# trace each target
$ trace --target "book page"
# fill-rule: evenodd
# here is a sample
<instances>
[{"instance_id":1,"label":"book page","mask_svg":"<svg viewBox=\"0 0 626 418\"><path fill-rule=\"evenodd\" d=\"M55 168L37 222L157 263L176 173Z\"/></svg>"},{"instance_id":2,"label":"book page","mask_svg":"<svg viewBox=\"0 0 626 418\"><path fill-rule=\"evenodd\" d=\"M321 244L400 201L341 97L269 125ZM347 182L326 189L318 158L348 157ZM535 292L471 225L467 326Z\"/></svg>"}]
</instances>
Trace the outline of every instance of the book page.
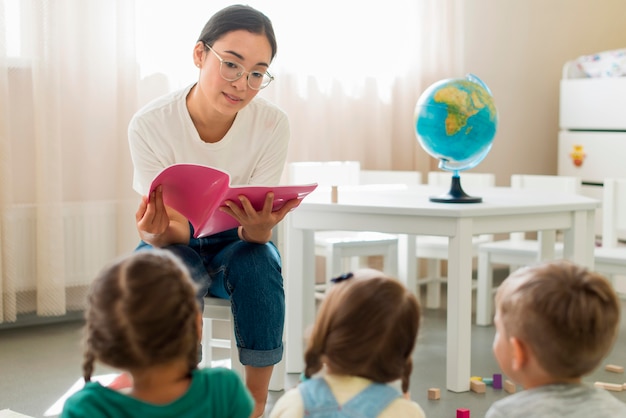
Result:
<instances>
[{"instance_id":1,"label":"book page","mask_svg":"<svg viewBox=\"0 0 626 418\"><path fill-rule=\"evenodd\" d=\"M224 171L211 167L193 164L175 164L161 171L153 180L150 191L154 190L160 184L163 188L163 198L165 204L181 213L190 221L194 228L194 238L207 236L239 226L238 221L231 216L217 209L228 200L238 203L241 208L239 196L243 195L247 197L257 211L263 208L267 192L273 191L275 195L274 199L273 210L278 210L290 199L302 199L317 187L316 183L307 185L257 186L248 185L238 186L230 186L230 176Z\"/></svg>"},{"instance_id":2,"label":"book page","mask_svg":"<svg viewBox=\"0 0 626 418\"><path fill-rule=\"evenodd\" d=\"M191 223L196 231L214 213L222 200L222 197L228 188L230 178L228 174L220 170L205 166L193 164L175 164L164 169L156 176L151 185L150 192L160 185L162 186L164 203L184 215Z\"/></svg>"},{"instance_id":3,"label":"book page","mask_svg":"<svg viewBox=\"0 0 626 418\"><path fill-rule=\"evenodd\" d=\"M228 188L219 206L225 206L225 201L230 200L242 207L239 198L240 195L246 196L250 201L253 207L258 211L262 209L264 205L266 196L270 191L274 192L273 211L280 209L288 200L297 199L302 199L316 188L316 183L311 185L267 186L232 186ZM201 231L197 231L198 237L209 235L239 226L239 224L236 219L226 213L216 210L212 217L202 226Z\"/></svg>"}]
</instances>

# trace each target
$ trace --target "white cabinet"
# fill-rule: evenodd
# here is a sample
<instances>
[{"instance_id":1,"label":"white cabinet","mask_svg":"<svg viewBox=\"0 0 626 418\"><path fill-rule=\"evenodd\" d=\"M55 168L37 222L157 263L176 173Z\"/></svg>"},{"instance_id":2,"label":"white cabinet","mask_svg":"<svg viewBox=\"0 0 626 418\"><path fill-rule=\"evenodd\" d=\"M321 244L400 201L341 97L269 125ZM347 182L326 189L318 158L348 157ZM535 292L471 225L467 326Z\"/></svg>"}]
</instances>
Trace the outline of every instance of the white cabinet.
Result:
<instances>
[{"instance_id":1,"label":"white cabinet","mask_svg":"<svg viewBox=\"0 0 626 418\"><path fill-rule=\"evenodd\" d=\"M581 74L576 70L574 62L570 61L563 67L563 76L560 86L560 126L557 163L559 175L571 175L580 177L583 182L582 193L590 197L602 200L602 185L605 177L626 178L626 77L612 78L581 78ZM602 213L600 209L596 217L596 234L601 235ZM626 230L619 234L620 239L626 239Z\"/></svg>"},{"instance_id":2,"label":"white cabinet","mask_svg":"<svg viewBox=\"0 0 626 418\"><path fill-rule=\"evenodd\" d=\"M626 177L626 132L571 131L563 130L559 134L558 159L558 174L563 175L578 176L586 183L602 183L605 177Z\"/></svg>"}]
</instances>

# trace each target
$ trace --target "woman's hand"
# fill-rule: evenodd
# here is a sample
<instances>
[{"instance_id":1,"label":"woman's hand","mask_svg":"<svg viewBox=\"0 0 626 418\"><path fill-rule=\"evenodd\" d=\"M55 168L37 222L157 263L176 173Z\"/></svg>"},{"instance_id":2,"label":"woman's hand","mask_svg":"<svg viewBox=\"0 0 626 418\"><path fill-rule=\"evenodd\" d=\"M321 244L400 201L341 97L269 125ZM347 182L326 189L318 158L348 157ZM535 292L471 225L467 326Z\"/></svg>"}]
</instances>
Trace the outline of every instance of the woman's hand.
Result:
<instances>
[{"instance_id":1,"label":"woman's hand","mask_svg":"<svg viewBox=\"0 0 626 418\"><path fill-rule=\"evenodd\" d=\"M189 225L187 219L181 214L170 208L166 207L163 201L162 191L162 187L158 186L149 196L143 196L135 215L136 219L136 225L141 239L145 242L156 247L162 247L170 244L179 243L188 243L190 235Z\"/></svg>"},{"instance_id":2,"label":"woman's hand","mask_svg":"<svg viewBox=\"0 0 626 418\"><path fill-rule=\"evenodd\" d=\"M295 208L301 203L302 199L293 199L288 201L278 210L272 211L274 199L274 195L271 191L266 195L264 204L262 210L256 211L248 199L244 195L239 196L241 207L235 202L227 200L224 205L218 209L234 217L240 224L240 238L248 242L261 243L266 243L270 241L272 233L272 229L286 216L288 212Z\"/></svg>"}]
</instances>

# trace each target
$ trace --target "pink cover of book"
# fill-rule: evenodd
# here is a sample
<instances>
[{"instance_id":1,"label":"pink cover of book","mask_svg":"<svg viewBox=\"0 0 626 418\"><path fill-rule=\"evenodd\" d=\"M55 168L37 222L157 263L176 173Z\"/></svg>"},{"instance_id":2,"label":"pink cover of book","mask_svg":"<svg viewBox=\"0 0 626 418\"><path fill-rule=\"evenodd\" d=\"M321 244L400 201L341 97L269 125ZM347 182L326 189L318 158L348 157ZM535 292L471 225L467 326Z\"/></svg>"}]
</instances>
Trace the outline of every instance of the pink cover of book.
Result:
<instances>
[{"instance_id":1,"label":"pink cover of book","mask_svg":"<svg viewBox=\"0 0 626 418\"><path fill-rule=\"evenodd\" d=\"M316 183L305 185L290 185L268 186L249 185L231 186L229 174L221 170L212 167L194 164L175 164L162 170L151 183L150 194L158 185L162 185L164 203L181 213L190 221L194 228L194 237L198 238L207 236L240 226L236 219L218 209L227 200L239 202L238 196L243 195L248 198L256 210L260 210L263 206L266 194L270 191L274 192L274 199L273 210L277 210L283 206L286 201L293 199L303 199L317 187Z\"/></svg>"}]
</instances>

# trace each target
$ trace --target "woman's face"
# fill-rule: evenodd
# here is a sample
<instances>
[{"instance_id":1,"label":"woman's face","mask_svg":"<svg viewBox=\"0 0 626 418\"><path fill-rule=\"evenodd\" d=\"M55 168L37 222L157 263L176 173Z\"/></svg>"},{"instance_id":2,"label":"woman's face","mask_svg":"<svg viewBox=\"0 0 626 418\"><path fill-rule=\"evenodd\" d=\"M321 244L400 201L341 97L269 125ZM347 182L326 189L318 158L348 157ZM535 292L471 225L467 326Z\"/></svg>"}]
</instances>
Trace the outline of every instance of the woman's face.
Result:
<instances>
[{"instance_id":1,"label":"woman's face","mask_svg":"<svg viewBox=\"0 0 626 418\"><path fill-rule=\"evenodd\" d=\"M247 78L249 74L247 72L258 71L263 73L267 71L271 60L271 47L265 35L252 33L244 30L236 30L228 33L221 37L212 45L212 49L225 61L241 64L246 71L242 77L234 81L226 81L220 74L220 58L202 45L197 44L194 56L196 63L201 69L197 87L200 91L206 105L212 107L220 113L229 116L233 116L250 102L259 91L249 87ZM200 55L199 48L203 51Z\"/></svg>"}]
</instances>

